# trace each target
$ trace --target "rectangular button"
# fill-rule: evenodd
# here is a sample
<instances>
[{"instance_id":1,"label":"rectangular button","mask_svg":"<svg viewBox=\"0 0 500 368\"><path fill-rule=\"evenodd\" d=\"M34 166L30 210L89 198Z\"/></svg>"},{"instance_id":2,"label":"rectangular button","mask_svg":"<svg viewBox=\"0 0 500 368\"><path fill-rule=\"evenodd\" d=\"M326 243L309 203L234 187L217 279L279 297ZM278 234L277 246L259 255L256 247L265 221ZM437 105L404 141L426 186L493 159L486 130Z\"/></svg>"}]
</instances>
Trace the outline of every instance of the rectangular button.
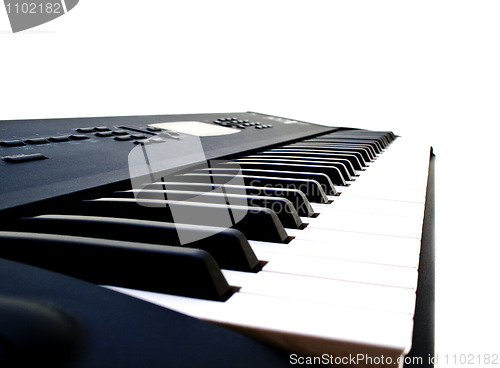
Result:
<instances>
[{"instance_id":1,"label":"rectangular button","mask_svg":"<svg viewBox=\"0 0 500 368\"><path fill-rule=\"evenodd\" d=\"M34 138L30 139L26 139L25 142L25 143L34 144L42 144L49 143L49 141L47 139L43 138Z\"/></svg>"},{"instance_id":2,"label":"rectangular button","mask_svg":"<svg viewBox=\"0 0 500 368\"><path fill-rule=\"evenodd\" d=\"M114 130L116 131L111 132L115 135L120 136L127 135L130 133L125 130Z\"/></svg>"},{"instance_id":3,"label":"rectangular button","mask_svg":"<svg viewBox=\"0 0 500 368\"><path fill-rule=\"evenodd\" d=\"M113 136L113 133L108 131L104 131L102 132L98 132L94 134L97 136L102 137L106 137Z\"/></svg>"},{"instance_id":4,"label":"rectangular button","mask_svg":"<svg viewBox=\"0 0 500 368\"><path fill-rule=\"evenodd\" d=\"M63 142L70 141L70 138L67 136L57 136L53 137L50 137L49 140L53 142Z\"/></svg>"},{"instance_id":5,"label":"rectangular button","mask_svg":"<svg viewBox=\"0 0 500 368\"><path fill-rule=\"evenodd\" d=\"M35 153L37 154L33 154L19 155L3 157L3 160L7 162L17 163L31 161L46 159L49 158L39 153Z\"/></svg>"},{"instance_id":6,"label":"rectangular button","mask_svg":"<svg viewBox=\"0 0 500 368\"><path fill-rule=\"evenodd\" d=\"M23 141L19 140L10 140L8 141L0 141L0 145L10 147L18 146L22 146L26 144Z\"/></svg>"},{"instance_id":7,"label":"rectangular button","mask_svg":"<svg viewBox=\"0 0 500 368\"><path fill-rule=\"evenodd\" d=\"M80 128L76 129L77 132L84 133L90 133L94 131L94 128L87 127L89 128Z\"/></svg>"},{"instance_id":8,"label":"rectangular button","mask_svg":"<svg viewBox=\"0 0 500 368\"><path fill-rule=\"evenodd\" d=\"M85 135L78 134L74 134L69 137L69 138L73 140L82 140L89 139L91 138Z\"/></svg>"},{"instance_id":9,"label":"rectangular button","mask_svg":"<svg viewBox=\"0 0 500 368\"><path fill-rule=\"evenodd\" d=\"M130 136L115 136L115 138L113 139L120 141L125 141L132 140L132 137Z\"/></svg>"}]
</instances>

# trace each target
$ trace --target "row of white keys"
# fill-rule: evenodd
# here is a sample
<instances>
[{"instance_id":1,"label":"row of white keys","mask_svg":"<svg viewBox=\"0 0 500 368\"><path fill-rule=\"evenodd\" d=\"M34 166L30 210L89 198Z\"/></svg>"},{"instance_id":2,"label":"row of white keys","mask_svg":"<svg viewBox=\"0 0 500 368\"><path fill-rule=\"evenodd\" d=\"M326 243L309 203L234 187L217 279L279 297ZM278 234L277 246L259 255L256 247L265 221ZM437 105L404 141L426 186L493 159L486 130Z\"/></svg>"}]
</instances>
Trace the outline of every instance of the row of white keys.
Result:
<instances>
[{"instance_id":1,"label":"row of white keys","mask_svg":"<svg viewBox=\"0 0 500 368\"><path fill-rule=\"evenodd\" d=\"M365 199L353 197L358 204L357 213L336 208L336 201L348 203L351 198L343 199L342 194L333 204L314 207L322 214L317 218L301 218L310 225L304 230L287 229L288 234L297 237L289 244L272 244L261 242L250 242L259 259L270 261L263 271L296 274L362 283L367 283L404 288L415 290L418 276L417 272L423 213L423 208L420 203L373 200L384 210L378 210L373 201L370 208L362 208L361 201ZM411 170L411 165L402 165L390 157L385 161L379 158L369 170L394 171L396 167L401 167L402 174L406 177L405 171ZM399 159L403 157L406 162L413 162L411 156L403 145L393 157ZM388 201L395 212L387 212ZM351 187L363 185L356 181ZM416 160L424 161L425 159L417 157ZM387 174L381 173L378 177L383 177Z\"/></svg>"},{"instance_id":2,"label":"row of white keys","mask_svg":"<svg viewBox=\"0 0 500 368\"><path fill-rule=\"evenodd\" d=\"M317 218L302 218L309 223L309 231L288 231L299 239L309 239L318 241L322 238L331 238L344 244L347 240L350 244L362 242L376 255L371 256L370 251L364 254L371 262L383 262L380 258L386 258L386 262L396 265L418 267L420 242L425 204L424 200L416 200L416 198L425 198L429 156L429 148L421 145L402 144L400 138L382 154L362 176L365 180L359 179L349 187L342 188L343 192L340 196L334 198L334 204L313 204L314 209L322 214ZM384 248L390 243L399 248L400 252L387 252ZM379 236L361 239L359 233L378 234ZM387 180L393 177L395 173L399 174L398 179L386 184ZM395 197L389 196L400 188L413 188L400 190ZM388 199L384 199L383 188L389 195ZM327 234L333 229L338 230L337 234ZM408 242L413 245L408 249Z\"/></svg>"},{"instance_id":3,"label":"row of white keys","mask_svg":"<svg viewBox=\"0 0 500 368\"><path fill-rule=\"evenodd\" d=\"M397 138L377 159L377 160L371 163L369 168L361 174L351 186L347 187L335 187L346 197L354 197L380 199L421 203L425 203L425 191L427 180L430 151L430 147L400 138Z\"/></svg>"},{"instance_id":4,"label":"row of white keys","mask_svg":"<svg viewBox=\"0 0 500 368\"><path fill-rule=\"evenodd\" d=\"M354 233L376 234L381 236L372 239L380 239L386 244L391 237L395 237L392 242L398 244L409 243L401 238L413 238L413 249L419 249L424 214L426 185L429 156L429 148L415 145L397 145L393 143L372 165L362 176L365 180L359 179L349 187L343 187L341 196L332 197L334 204L312 204L313 208L321 214L318 218L303 218L309 225L306 231L289 230L290 235L294 235L299 239L319 241L322 237L334 239L343 243ZM418 251L406 253L406 249L401 249L403 256L400 263L393 264L418 266ZM371 246L372 250L387 254L381 245L373 246L373 241L366 240L365 246ZM327 230L336 230L344 235L339 238L337 234L328 234ZM395 172L399 173L398 180L387 180L393 177ZM391 253L387 260L393 263L395 254ZM397 190L408 186L413 189ZM373 262L381 262L375 256ZM321 235L315 237L317 232Z\"/></svg>"},{"instance_id":5,"label":"row of white keys","mask_svg":"<svg viewBox=\"0 0 500 368\"><path fill-rule=\"evenodd\" d=\"M310 225L304 230L287 229L288 234L297 237L288 245L290 253L311 255L305 251L310 247L312 253L323 246L327 251L315 254L342 259L410 267L416 270L418 266L420 243L424 210L424 202L411 200L425 193L425 185L418 187L414 186L407 197L387 199L377 198L381 189L389 187L388 193L406 185L406 178L416 175L427 177L428 148L424 147L418 151L413 147L399 146L392 144L363 175L375 172L372 176L379 181L368 180L364 182L359 179L350 186L342 188L343 193L334 199L333 204L312 204L313 208L321 215L317 218L301 218ZM402 179L384 187L384 182L397 171ZM372 190L375 198L364 198L367 188ZM282 251L286 252L287 248L283 246ZM263 247L256 245L259 250Z\"/></svg>"},{"instance_id":6,"label":"row of white keys","mask_svg":"<svg viewBox=\"0 0 500 368\"><path fill-rule=\"evenodd\" d=\"M365 180L364 190L355 188L363 184L362 177L375 170L389 171L396 158L381 159L397 146L393 144L349 187L341 187L342 195L334 200L348 205L348 196L354 198L358 205L355 209L335 208L335 204L314 207L322 214L317 218L304 218L310 225L304 230L286 230L296 238L288 244L281 244L251 241L251 245L260 260L269 261L260 273L251 273L223 270L225 277L231 285L242 288L228 300L223 303L131 290L122 291L192 316L246 330L292 351L315 354L324 354L328 345L347 352L351 348L358 353L361 344L365 351L393 352L397 357L407 351L410 346L415 295L423 207L418 201L420 193L400 201L412 203L408 209L395 208L401 216L382 212L385 225L398 218L405 230L393 230L390 225L374 226L370 221L381 216L376 207L380 202L364 209L359 199L369 195L365 188L371 188L376 192L391 187L404 189L404 182L384 187L384 181L390 180L386 173L374 174ZM383 203L401 199L382 196L372 198ZM399 150L398 155L403 155L404 148ZM354 226L348 223L354 219ZM360 218L367 221L365 226ZM398 169L392 167L393 174ZM418 188L409 191L419 192Z\"/></svg>"}]
</instances>

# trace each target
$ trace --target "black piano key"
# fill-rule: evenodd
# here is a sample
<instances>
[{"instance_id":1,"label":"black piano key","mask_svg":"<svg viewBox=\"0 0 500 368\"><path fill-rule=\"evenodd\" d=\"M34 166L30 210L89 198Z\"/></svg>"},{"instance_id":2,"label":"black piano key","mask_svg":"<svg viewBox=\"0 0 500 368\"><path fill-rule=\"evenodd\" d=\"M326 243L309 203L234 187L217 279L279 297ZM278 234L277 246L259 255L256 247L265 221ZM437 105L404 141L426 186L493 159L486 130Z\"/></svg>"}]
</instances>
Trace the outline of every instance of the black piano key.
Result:
<instances>
[{"instance_id":1,"label":"black piano key","mask_svg":"<svg viewBox=\"0 0 500 368\"><path fill-rule=\"evenodd\" d=\"M307 157L299 155L283 155L279 153L275 152L271 152L265 153L261 152L261 153L255 155L245 156L241 159L252 159L256 160L267 159L281 159L285 160L289 162L301 162L305 161L318 164L327 163L333 165L338 163L341 165L335 165L340 171L346 180L352 180L352 177L357 175L354 168L349 160L344 157L321 157L313 156Z\"/></svg>"},{"instance_id":2,"label":"black piano key","mask_svg":"<svg viewBox=\"0 0 500 368\"><path fill-rule=\"evenodd\" d=\"M282 157L271 155L268 156L264 155L256 155L252 156L245 156L236 160L240 164L244 162L274 163L278 164L295 165L305 165L306 167L309 165L321 165L336 168L344 181L352 181L351 175L345 165L345 163L338 160L332 160L328 161L322 160L316 160L313 158L305 158L301 157L297 158L288 157L286 156ZM336 175L335 173L328 172L324 173L331 177ZM337 181L341 182L340 177ZM348 160L346 164L349 164ZM342 185L341 183L336 185Z\"/></svg>"},{"instance_id":3,"label":"black piano key","mask_svg":"<svg viewBox=\"0 0 500 368\"><path fill-rule=\"evenodd\" d=\"M214 203L214 196L217 202L223 200L227 200L231 203L238 203L238 201L243 201L245 205L255 207L264 207L273 210L277 215L284 227L288 228L299 229L303 228L304 226L296 210L291 202L284 198L275 197L238 194L201 191L160 190L154 191L139 190L131 193L135 193L135 198L142 199L166 199L176 201L186 201L204 203Z\"/></svg>"},{"instance_id":4,"label":"black piano key","mask_svg":"<svg viewBox=\"0 0 500 368\"><path fill-rule=\"evenodd\" d=\"M378 141L386 147L396 138L392 132L382 132L372 131L368 132L358 131L350 130L352 131L348 131L336 132L337 133L327 135L327 136L336 137L348 138L357 139L373 139Z\"/></svg>"},{"instance_id":5,"label":"black piano key","mask_svg":"<svg viewBox=\"0 0 500 368\"><path fill-rule=\"evenodd\" d=\"M355 156L358 160L362 167L366 167L367 165L372 159L370 155L370 152L362 148L359 148L342 146L320 147L308 145L298 145L296 146L283 146L275 149L285 152L292 151L304 152L307 153L330 154L344 154L351 155Z\"/></svg>"},{"instance_id":6,"label":"black piano key","mask_svg":"<svg viewBox=\"0 0 500 368\"><path fill-rule=\"evenodd\" d=\"M345 176L340 171L337 165L331 164L310 162L303 160L304 161L296 160L265 159L255 160L237 159L237 162L241 164L245 163L248 164L253 164L253 167L265 169L274 167L277 170L295 171L302 172L306 171L320 173L328 175L328 176L334 185L345 186L346 182Z\"/></svg>"},{"instance_id":7,"label":"black piano key","mask_svg":"<svg viewBox=\"0 0 500 368\"><path fill-rule=\"evenodd\" d=\"M351 145L336 143L324 143L304 142L300 146L290 145L291 148L299 147L303 148L325 150L331 151L342 150L342 151L349 150L355 150L363 155L363 159L367 162L370 162L377 159L377 153L373 149L373 148L369 146Z\"/></svg>"},{"instance_id":8,"label":"black piano key","mask_svg":"<svg viewBox=\"0 0 500 368\"><path fill-rule=\"evenodd\" d=\"M302 145L307 145L317 147L321 147L331 149L338 149L340 146L343 149L348 147L361 149L368 152L370 160L374 160L378 157L378 153L373 147L369 145L359 144L341 143L323 142L312 142L304 141Z\"/></svg>"},{"instance_id":9,"label":"black piano key","mask_svg":"<svg viewBox=\"0 0 500 368\"><path fill-rule=\"evenodd\" d=\"M304 217L316 217L317 215L314 211L307 197L303 192L299 190L283 188L261 187L256 186L254 187L247 187L247 192L250 194L266 196L282 197L290 201L293 205L299 216Z\"/></svg>"},{"instance_id":10,"label":"black piano key","mask_svg":"<svg viewBox=\"0 0 500 368\"><path fill-rule=\"evenodd\" d=\"M369 139L378 140L383 143L387 142L388 145L393 139L391 136L391 132L367 131L353 130L344 130L325 134L324 137L342 138L365 139Z\"/></svg>"},{"instance_id":11,"label":"black piano key","mask_svg":"<svg viewBox=\"0 0 500 368\"><path fill-rule=\"evenodd\" d=\"M226 193L238 194L243 191L250 195L281 197L287 199L292 203L300 217L314 217L315 213L306 196L302 191L294 189L267 187L236 185L225 185L224 189ZM148 185L151 190L201 190L205 191L210 189L214 189L214 185L206 183L167 182L156 182ZM130 198L133 194L131 190L126 192L115 192L115 194L120 195L123 193L131 192L125 195ZM145 189L142 191L146 191L149 189Z\"/></svg>"},{"instance_id":12,"label":"black piano key","mask_svg":"<svg viewBox=\"0 0 500 368\"><path fill-rule=\"evenodd\" d=\"M1 231L0 236L0 257L36 266L98 284L117 286L219 301L227 299L231 294L231 289L213 258L206 251L195 249L155 245L151 244L59 235Z\"/></svg>"},{"instance_id":13,"label":"black piano key","mask_svg":"<svg viewBox=\"0 0 500 368\"><path fill-rule=\"evenodd\" d=\"M372 150L377 154L382 151L382 147L374 141L369 139L353 139L326 135L322 136L305 140L301 142L307 143L305 142L312 143L321 143L342 145L346 145L363 146L368 147Z\"/></svg>"},{"instance_id":14,"label":"black piano key","mask_svg":"<svg viewBox=\"0 0 500 368\"><path fill-rule=\"evenodd\" d=\"M273 154L285 156L297 156L311 158L322 158L326 159L331 158L336 158L348 160L354 170L362 170L366 165L360 154L351 153L347 152L338 152L340 151L325 153L327 152L313 152L305 150L295 149L282 149L279 148L257 153L257 155L264 154Z\"/></svg>"},{"instance_id":15,"label":"black piano key","mask_svg":"<svg viewBox=\"0 0 500 368\"><path fill-rule=\"evenodd\" d=\"M298 149L316 152L337 152L335 151L344 152L348 152L359 153L365 162L366 163L372 161L376 158L375 152L373 152L369 149L362 147L349 145L329 144L317 144L304 142L302 143L296 143L279 147L286 149Z\"/></svg>"},{"instance_id":16,"label":"black piano key","mask_svg":"<svg viewBox=\"0 0 500 368\"><path fill-rule=\"evenodd\" d=\"M81 236L106 239L174 246L183 246L207 251L216 261L221 268L242 271L257 271L259 267L259 262L245 237L238 230L185 224L180 224L132 219L91 216L59 215L43 215L29 218L22 218L16 225L21 229L31 232ZM184 245L178 236L181 231L183 240L194 240Z\"/></svg>"},{"instance_id":17,"label":"black piano key","mask_svg":"<svg viewBox=\"0 0 500 368\"><path fill-rule=\"evenodd\" d=\"M346 135L342 135L334 136L334 138L348 139L357 140L370 140L377 144L382 150L386 148L390 143L388 139L386 137L377 135L371 135L363 136L359 135L345 134Z\"/></svg>"},{"instance_id":18,"label":"black piano key","mask_svg":"<svg viewBox=\"0 0 500 368\"><path fill-rule=\"evenodd\" d=\"M262 163L244 162L238 162L242 174L247 175L272 177L298 179L308 179L317 181L327 195L336 195L337 193L333 183L328 175L320 172L310 172L292 171L280 170L279 167L282 166L271 163ZM233 169L226 169L222 163L215 168L195 170L198 172L206 173L210 172L214 174L228 174Z\"/></svg>"},{"instance_id":19,"label":"black piano key","mask_svg":"<svg viewBox=\"0 0 500 368\"><path fill-rule=\"evenodd\" d=\"M361 146L368 146L372 148L375 152L375 153L379 154L382 152L382 148L377 142L370 140L353 139L343 138L330 138L332 139L322 137L321 138L317 138L306 140L305 142L329 143L344 143Z\"/></svg>"},{"instance_id":20,"label":"black piano key","mask_svg":"<svg viewBox=\"0 0 500 368\"><path fill-rule=\"evenodd\" d=\"M347 136L348 135L345 136L333 137L337 139L342 139L349 140L357 142L366 142L376 146L379 149L380 153L384 150L386 146L385 142L381 139L379 138L359 137Z\"/></svg>"},{"instance_id":21,"label":"black piano key","mask_svg":"<svg viewBox=\"0 0 500 368\"><path fill-rule=\"evenodd\" d=\"M93 200L84 200L70 207L59 209L64 214L69 214L139 219L152 221L173 222L178 222L206 226L231 227L240 231L249 239L283 243L287 243L290 239L275 212L266 208L250 207L227 205L221 205L162 200L154 200L140 199L140 204L135 199L123 198L102 198ZM182 221L177 221L174 217L175 212L182 216ZM231 221L231 217L242 220L235 223Z\"/></svg>"},{"instance_id":22,"label":"black piano key","mask_svg":"<svg viewBox=\"0 0 500 368\"><path fill-rule=\"evenodd\" d=\"M246 185L250 186L293 189L299 190L305 193L309 201L315 203L329 203L325 189L318 181L309 179L272 177L256 175L244 175L237 176L243 179ZM176 177L177 180L182 181L192 181L199 180L203 182L207 177L211 176L211 177L232 179L235 175L217 174L191 173ZM174 179L174 177L169 177L169 179Z\"/></svg>"},{"instance_id":23,"label":"black piano key","mask_svg":"<svg viewBox=\"0 0 500 368\"><path fill-rule=\"evenodd\" d=\"M300 218L300 217L293 204L288 200L284 198L264 196L249 196L249 205L254 206L266 207L274 211L277 215L284 227L294 229L303 229L305 225Z\"/></svg>"}]
</instances>

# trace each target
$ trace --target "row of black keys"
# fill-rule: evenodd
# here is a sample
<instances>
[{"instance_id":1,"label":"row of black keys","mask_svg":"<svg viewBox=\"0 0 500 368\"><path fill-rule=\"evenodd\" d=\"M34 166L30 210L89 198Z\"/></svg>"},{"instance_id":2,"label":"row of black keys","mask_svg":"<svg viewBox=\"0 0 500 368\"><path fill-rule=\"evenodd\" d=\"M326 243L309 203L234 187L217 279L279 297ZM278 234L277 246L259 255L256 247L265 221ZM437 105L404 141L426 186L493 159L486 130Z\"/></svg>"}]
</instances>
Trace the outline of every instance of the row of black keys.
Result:
<instances>
[{"instance_id":1,"label":"row of black keys","mask_svg":"<svg viewBox=\"0 0 500 368\"><path fill-rule=\"evenodd\" d=\"M200 169L168 178L168 182L151 183L145 190L116 192L109 198L90 199L51 208L49 214L21 219L4 227L0 233L0 257L35 265L99 284L105 284L214 300L225 300L234 292L221 273L220 268L257 273L262 267L247 239L281 243L288 243L291 239L284 228L302 229L306 226L299 217L316 217L310 202L329 203L327 195L336 195L335 186L346 185L395 138L391 133L352 131L342 131L261 152L212 167ZM225 181L235 176L235 162L240 166L244 186L225 185L223 194L213 194L213 182ZM196 224L174 224L174 212L187 210L195 211ZM214 229L213 219L223 218L229 210L235 218L243 218L230 228ZM179 231L196 233L199 240L183 245L178 236ZM243 199L249 206L218 204L221 198L230 202Z\"/></svg>"}]
</instances>

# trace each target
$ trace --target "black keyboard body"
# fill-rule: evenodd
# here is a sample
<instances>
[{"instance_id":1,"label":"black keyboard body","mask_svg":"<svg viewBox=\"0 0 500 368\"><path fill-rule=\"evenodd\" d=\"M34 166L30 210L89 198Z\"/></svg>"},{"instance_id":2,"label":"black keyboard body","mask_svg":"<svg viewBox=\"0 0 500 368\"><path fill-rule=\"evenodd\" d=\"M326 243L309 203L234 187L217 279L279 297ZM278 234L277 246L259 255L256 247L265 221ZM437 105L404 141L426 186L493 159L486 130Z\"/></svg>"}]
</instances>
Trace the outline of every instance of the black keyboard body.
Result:
<instances>
[{"instance_id":1,"label":"black keyboard body","mask_svg":"<svg viewBox=\"0 0 500 368\"><path fill-rule=\"evenodd\" d=\"M295 142L346 128L327 127L290 119L250 112L236 113L113 117L0 121L0 219L3 231L20 218L46 213L47 209L69 206L76 201L130 188L128 154L146 140L153 140L162 132L152 124L175 122L194 122L235 130L234 134L199 137L206 160L238 157L286 143ZM75 321L80 335L75 350L67 360L51 363L65 367L233 367L272 367L289 366L289 353L272 347L228 329L195 319L101 287L93 283L30 265L0 258L0 320L5 322L7 335L17 328L4 321L10 318L9 310L2 315L2 306L21 300L47 306L68 314ZM417 296L417 309L412 355L426 357L433 354L434 247L433 228L433 158L431 160ZM0 325L0 358L12 356L12 342L3 335ZM19 362L5 360L5 364L16 366ZM180 157L190 152L178 152ZM31 364L32 359L21 364Z\"/></svg>"}]
</instances>

